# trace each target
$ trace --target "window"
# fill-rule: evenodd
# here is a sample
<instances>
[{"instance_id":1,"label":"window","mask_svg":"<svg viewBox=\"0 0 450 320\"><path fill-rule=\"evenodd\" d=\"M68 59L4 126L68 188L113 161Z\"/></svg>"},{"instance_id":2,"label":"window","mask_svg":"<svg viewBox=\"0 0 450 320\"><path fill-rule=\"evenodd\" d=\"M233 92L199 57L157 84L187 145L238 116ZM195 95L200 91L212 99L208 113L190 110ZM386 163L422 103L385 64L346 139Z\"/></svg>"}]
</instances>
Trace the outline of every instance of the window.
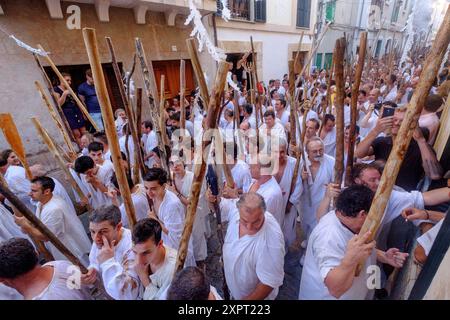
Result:
<instances>
[{"instance_id":1,"label":"window","mask_svg":"<svg viewBox=\"0 0 450 320\"><path fill-rule=\"evenodd\" d=\"M266 22L266 0L254 0L255 16L255 22Z\"/></svg>"},{"instance_id":2,"label":"window","mask_svg":"<svg viewBox=\"0 0 450 320\"><path fill-rule=\"evenodd\" d=\"M311 0L297 0L297 27L309 28L310 24L310 14Z\"/></svg>"},{"instance_id":3,"label":"window","mask_svg":"<svg viewBox=\"0 0 450 320\"><path fill-rule=\"evenodd\" d=\"M401 4L401 2L397 0L394 5L393 12L392 11L391 21L392 23L396 23L398 20L399 13Z\"/></svg>"},{"instance_id":4,"label":"window","mask_svg":"<svg viewBox=\"0 0 450 320\"><path fill-rule=\"evenodd\" d=\"M326 69L330 69L332 64L332 59L333 53L325 53L325 57L324 64L323 68Z\"/></svg>"},{"instance_id":5,"label":"window","mask_svg":"<svg viewBox=\"0 0 450 320\"><path fill-rule=\"evenodd\" d=\"M316 56L315 62L315 66L319 69L321 69L322 65L322 53L317 53Z\"/></svg>"},{"instance_id":6,"label":"window","mask_svg":"<svg viewBox=\"0 0 450 320\"><path fill-rule=\"evenodd\" d=\"M228 2L229 8L231 12L231 18L238 20L252 21L251 20L251 5L250 0L229 0Z\"/></svg>"},{"instance_id":7,"label":"window","mask_svg":"<svg viewBox=\"0 0 450 320\"><path fill-rule=\"evenodd\" d=\"M382 40L378 40L377 43L376 47L375 56L376 57L378 58L379 57L382 45Z\"/></svg>"},{"instance_id":8,"label":"window","mask_svg":"<svg viewBox=\"0 0 450 320\"><path fill-rule=\"evenodd\" d=\"M334 0L333 1L327 2L326 5L326 10L325 8L326 15L325 20L328 22L334 22L336 5L336 1Z\"/></svg>"}]
</instances>

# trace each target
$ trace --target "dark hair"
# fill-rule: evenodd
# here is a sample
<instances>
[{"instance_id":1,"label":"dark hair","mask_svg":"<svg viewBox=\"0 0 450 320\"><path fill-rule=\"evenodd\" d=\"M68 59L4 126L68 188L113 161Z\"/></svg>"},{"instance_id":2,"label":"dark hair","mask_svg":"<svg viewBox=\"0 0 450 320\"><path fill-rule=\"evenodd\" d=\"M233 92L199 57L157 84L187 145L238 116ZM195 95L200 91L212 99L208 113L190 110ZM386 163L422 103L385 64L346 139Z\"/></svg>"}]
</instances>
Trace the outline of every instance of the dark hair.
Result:
<instances>
[{"instance_id":1,"label":"dark hair","mask_svg":"<svg viewBox=\"0 0 450 320\"><path fill-rule=\"evenodd\" d=\"M146 218L139 221L134 225L132 233L132 240L134 244L142 243L146 241L152 237L156 245L159 243L161 239L162 229L160 223L154 219Z\"/></svg>"},{"instance_id":2,"label":"dark hair","mask_svg":"<svg viewBox=\"0 0 450 320\"><path fill-rule=\"evenodd\" d=\"M102 143L96 142L91 142L88 146L88 152L93 152L104 151L104 147Z\"/></svg>"},{"instance_id":3,"label":"dark hair","mask_svg":"<svg viewBox=\"0 0 450 320\"><path fill-rule=\"evenodd\" d=\"M0 155L1 160L5 160L6 161L5 165L7 162L7 160L10 155L10 154L14 152L12 149L5 149L7 150L3 150Z\"/></svg>"},{"instance_id":4,"label":"dark hair","mask_svg":"<svg viewBox=\"0 0 450 320\"><path fill-rule=\"evenodd\" d=\"M362 172L368 169L372 169L376 170L381 173L380 167L378 164L371 162L373 163L356 163L352 168L351 172L352 182L356 184L355 180L361 176Z\"/></svg>"},{"instance_id":5,"label":"dark hair","mask_svg":"<svg viewBox=\"0 0 450 320\"><path fill-rule=\"evenodd\" d=\"M425 101L424 108L424 109L429 112L435 112L440 108L443 103L443 101L442 97L436 94L429 94Z\"/></svg>"},{"instance_id":6,"label":"dark hair","mask_svg":"<svg viewBox=\"0 0 450 320\"><path fill-rule=\"evenodd\" d=\"M355 125L355 134L359 134L360 132L360 127L357 125ZM347 125L345 128L345 129L349 129L351 125Z\"/></svg>"},{"instance_id":7,"label":"dark hair","mask_svg":"<svg viewBox=\"0 0 450 320\"><path fill-rule=\"evenodd\" d=\"M87 69L85 72L85 76L86 75L90 77L92 77L92 73L91 69Z\"/></svg>"},{"instance_id":8,"label":"dark hair","mask_svg":"<svg viewBox=\"0 0 450 320\"><path fill-rule=\"evenodd\" d=\"M83 174L90 169L94 168L95 166L95 164L93 160L88 156L81 156L75 160L74 168L77 173L79 173Z\"/></svg>"},{"instance_id":9,"label":"dark hair","mask_svg":"<svg viewBox=\"0 0 450 320\"><path fill-rule=\"evenodd\" d=\"M272 117L275 119L275 114L273 110L268 110L266 111L265 112L263 116L265 117L263 118L271 116Z\"/></svg>"},{"instance_id":10,"label":"dark hair","mask_svg":"<svg viewBox=\"0 0 450 320\"><path fill-rule=\"evenodd\" d=\"M170 115L169 114L169 119L175 121L179 122L180 120L180 116L181 118L180 112L176 112L174 113Z\"/></svg>"},{"instance_id":11,"label":"dark hair","mask_svg":"<svg viewBox=\"0 0 450 320\"><path fill-rule=\"evenodd\" d=\"M50 189L51 192L53 192L55 187L55 183L52 178L45 176L40 176L42 177L37 177L31 180L32 183L39 183L42 187L42 191L44 191L48 189Z\"/></svg>"},{"instance_id":12,"label":"dark hair","mask_svg":"<svg viewBox=\"0 0 450 320\"><path fill-rule=\"evenodd\" d=\"M325 114L323 122L325 125L330 119L330 121L335 122L335 116L331 114Z\"/></svg>"},{"instance_id":13,"label":"dark hair","mask_svg":"<svg viewBox=\"0 0 450 320\"><path fill-rule=\"evenodd\" d=\"M0 167L4 167L3 166L7 165L7 159L5 159L2 157L0 157Z\"/></svg>"},{"instance_id":14,"label":"dark hair","mask_svg":"<svg viewBox=\"0 0 450 320\"><path fill-rule=\"evenodd\" d=\"M38 263L38 256L33 246L28 239L20 238L12 238L8 240L0 243L0 278L12 279L25 274L34 269Z\"/></svg>"},{"instance_id":15,"label":"dark hair","mask_svg":"<svg viewBox=\"0 0 450 320\"><path fill-rule=\"evenodd\" d=\"M119 183L117 177L118 176L114 173L111 178L111 183L116 187L114 188L119 189ZM126 174L126 176L128 185L130 189L130 190L134 187L134 183L128 171Z\"/></svg>"},{"instance_id":16,"label":"dark hair","mask_svg":"<svg viewBox=\"0 0 450 320\"><path fill-rule=\"evenodd\" d=\"M363 94L365 97L367 94L367 92L365 90L361 89L359 90L359 94Z\"/></svg>"},{"instance_id":17,"label":"dark hair","mask_svg":"<svg viewBox=\"0 0 450 320\"><path fill-rule=\"evenodd\" d=\"M151 128L149 129L153 130L153 124L150 120L146 120L141 123L143 124L145 128Z\"/></svg>"},{"instance_id":18,"label":"dark hair","mask_svg":"<svg viewBox=\"0 0 450 320\"><path fill-rule=\"evenodd\" d=\"M210 292L210 283L208 279L201 269L194 267L190 266L183 269L177 272L168 290L167 296L167 300L207 300Z\"/></svg>"},{"instance_id":19,"label":"dark hair","mask_svg":"<svg viewBox=\"0 0 450 320\"><path fill-rule=\"evenodd\" d=\"M277 98L278 102L279 100L284 109L286 106L286 100L282 98L278 98L280 99L278 99Z\"/></svg>"},{"instance_id":20,"label":"dark hair","mask_svg":"<svg viewBox=\"0 0 450 320\"><path fill-rule=\"evenodd\" d=\"M396 75L394 74L390 74L390 80L393 82L395 82L397 79Z\"/></svg>"},{"instance_id":21,"label":"dark hair","mask_svg":"<svg viewBox=\"0 0 450 320\"><path fill-rule=\"evenodd\" d=\"M157 181L160 185L164 185L168 181L167 174L162 168L150 168L147 173L144 177L144 181L150 182L153 181Z\"/></svg>"},{"instance_id":22,"label":"dark hair","mask_svg":"<svg viewBox=\"0 0 450 320\"><path fill-rule=\"evenodd\" d=\"M247 103L247 105L246 103L243 107L245 112L250 115L253 113L253 107L252 105Z\"/></svg>"},{"instance_id":23,"label":"dark hair","mask_svg":"<svg viewBox=\"0 0 450 320\"><path fill-rule=\"evenodd\" d=\"M327 90L327 85L323 83L320 85L320 89L321 88L325 90Z\"/></svg>"},{"instance_id":24,"label":"dark hair","mask_svg":"<svg viewBox=\"0 0 450 320\"><path fill-rule=\"evenodd\" d=\"M113 205L108 205L110 206L102 206L92 211L89 218L89 222L94 223L100 223L106 221L107 221L114 227L116 227L121 221L121 213L118 207L117 207Z\"/></svg>"},{"instance_id":25,"label":"dark hair","mask_svg":"<svg viewBox=\"0 0 450 320\"><path fill-rule=\"evenodd\" d=\"M93 135L93 137L99 140L105 145L105 144L108 145L108 142L106 134L104 131L98 131L100 132L95 132Z\"/></svg>"},{"instance_id":26,"label":"dark hair","mask_svg":"<svg viewBox=\"0 0 450 320\"><path fill-rule=\"evenodd\" d=\"M373 198L374 194L368 187L361 185L352 185L340 193L336 201L336 210L348 217L356 217L361 210L369 212L370 208Z\"/></svg>"},{"instance_id":27,"label":"dark hair","mask_svg":"<svg viewBox=\"0 0 450 320\"><path fill-rule=\"evenodd\" d=\"M310 118L312 119L307 120L312 122L315 123L315 127L317 131L320 127L320 124L318 120L314 118Z\"/></svg>"}]
</instances>

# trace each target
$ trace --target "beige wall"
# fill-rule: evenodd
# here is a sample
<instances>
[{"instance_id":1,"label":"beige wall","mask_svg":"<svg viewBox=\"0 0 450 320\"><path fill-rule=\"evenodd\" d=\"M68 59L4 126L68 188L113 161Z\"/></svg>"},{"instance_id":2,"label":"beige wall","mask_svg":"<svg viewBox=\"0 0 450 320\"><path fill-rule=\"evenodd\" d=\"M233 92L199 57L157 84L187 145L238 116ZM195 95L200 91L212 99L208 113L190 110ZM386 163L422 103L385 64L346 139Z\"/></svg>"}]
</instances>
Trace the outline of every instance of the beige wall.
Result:
<instances>
[{"instance_id":1,"label":"beige wall","mask_svg":"<svg viewBox=\"0 0 450 320\"><path fill-rule=\"evenodd\" d=\"M163 13L147 12L147 25L137 25L134 19L133 10L110 7L110 23L102 23L98 21L94 6L79 4L81 11L81 27L92 27L96 29L102 61L110 62L109 54L104 40L104 36L111 36L114 44L118 61L123 62L125 69L129 69L134 51L134 37L141 37L148 60L161 60L189 58L185 44L185 39L189 37L191 26L184 26L185 16L178 15L175 28L166 25ZM57 141L62 141L58 131L51 121L47 111L43 106L33 84L35 80L42 81L41 75L31 54L18 46L4 34L0 33L0 73L2 80L0 84L0 112L11 112L18 127L28 154L39 154L46 151L30 121L30 117L37 116ZM34 46L40 42L46 50L51 52L51 57L56 65L87 64L88 60L85 49L81 30L67 30L65 20L51 20L44 1L38 0L7 0L1 2L5 15L0 16L0 23L3 29L29 44ZM206 52L201 56L204 70L213 76L215 63ZM136 67L135 76L136 86L142 86L140 67ZM8 146L0 133L0 150ZM62 2L63 12L70 3ZM172 45L177 45L178 52L172 52ZM148 108L148 104L144 98L144 109Z\"/></svg>"}]
</instances>

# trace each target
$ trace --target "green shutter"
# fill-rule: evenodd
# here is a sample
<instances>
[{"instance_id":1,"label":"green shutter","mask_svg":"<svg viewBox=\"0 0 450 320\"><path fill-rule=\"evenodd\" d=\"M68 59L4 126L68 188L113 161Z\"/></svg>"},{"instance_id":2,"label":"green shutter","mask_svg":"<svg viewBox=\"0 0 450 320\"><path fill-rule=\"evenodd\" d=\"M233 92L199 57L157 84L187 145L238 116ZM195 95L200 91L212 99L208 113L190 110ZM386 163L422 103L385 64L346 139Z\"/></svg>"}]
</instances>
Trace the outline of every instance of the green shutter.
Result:
<instances>
[{"instance_id":1,"label":"green shutter","mask_svg":"<svg viewBox=\"0 0 450 320\"><path fill-rule=\"evenodd\" d=\"M336 5L336 1L333 1L326 3L326 21L329 22L334 22L335 14Z\"/></svg>"},{"instance_id":2,"label":"green shutter","mask_svg":"<svg viewBox=\"0 0 450 320\"><path fill-rule=\"evenodd\" d=\"M332 60L333 53L325 53L325 57L324 66L323 68L325 69L329 69L331 68Z\"/></svg>"},{"instance_id":3,"label":"green shutter","mask_svg":"<svg viewBox=\"0 0 450 320\"><path fill-rule=\"evenodd\" d=\"M315 66L319 69L323 68L322 67L322 53L317 53L316 56L315 62Z\"/></svg>"}]
</instances>

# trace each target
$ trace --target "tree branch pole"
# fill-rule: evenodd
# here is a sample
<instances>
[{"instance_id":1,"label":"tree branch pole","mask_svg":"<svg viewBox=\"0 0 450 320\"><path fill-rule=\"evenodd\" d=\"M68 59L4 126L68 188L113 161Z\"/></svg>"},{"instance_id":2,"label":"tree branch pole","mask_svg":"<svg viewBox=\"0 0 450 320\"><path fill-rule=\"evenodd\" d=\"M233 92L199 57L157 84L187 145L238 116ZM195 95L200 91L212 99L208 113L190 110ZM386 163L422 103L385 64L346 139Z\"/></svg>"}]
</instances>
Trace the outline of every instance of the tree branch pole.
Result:
<instances>
[{"instance_id":1,"label":"tree branch pole","mask_svg":"<svg viewBox=\"0 0 450 320\"><path fill-rule=\"evenodd\" d=\"M77 154L66 131L63 126L63 125L59 120L56 114L56 113L50 103L50 102L44 92L42 85L37 81L35 81L35 85L37 90L39 93L42 100L44 104L47 108L57 128L58 128L62 135L70 153L73 155Z\"/></svg>"},{"instance_id":2,"label":"tree branch pole","mask_svg":"<svg viewBox=\"0 0 450 320\"><path fill-rule=\"evenodd\" d=\"M297 51L295 55L294 64L294 74L295 76L295 71L299 62L298 60L300 55L301 47L304 35L304 31L302 31L301 34L298 46ZM302 74L298 75L301 76L301 75Z\"/></svg>"},{"instance_id":3,"label":"tree branch pole","mask_svg":"<svg viewBox=\"0 0 450 320\"><path fill-rule=\"evenodd\" d=\"M256 80L256 85L254 89L257 90L258 90L257 85L259 84L259 80L257 70L257 58L255 53L253 41L253 37L251 35L250 37L251 47L252 57L252 61L254 69L252 67L252 69L254 72L255 79L253 80Z\"/></svg>"},{"instance_id":4,"label":"tree branch pole","mask_svg":"<svg viewBox=\"0 0 450 320\"><path fill-rule=\"evenodd\" d=\"M121 195L123 199L127 216L129 221L130 227L132 228L136 222L135 209L132 202L130 190L126 174L121 165L121 155L112 109L107 90L101 63L99 51L97 45L98 44L96 36L95 29L89 28L83 28L83 37L89 59L97 94L98 100L101 108L105 129L111 152L111 156L113 161L114 169L118 182Z\"/></svg>"},{"instance_id":5,"label":"tree branch pole","mask_svg":"<svg viewBox=\"0 0 450 320\"><path fill-rule=\"evenodd\" d=\"M17 156L22 164L25 170L27 178L30 180L34 177L31 172L26 158L26 154L21 137L20 136L14 121L10 113L2 113L0 116L0 126L7 141L11 148Z\"/></svg>"},{"instance_id":6,"label":"tree branch pole","mask_svg":"<svg viewBox=\"0 0 450 320\"><path fill-rule=\"evenodd\" d=\"M46 130L42 126L40 122L36 117L32 117L31 120L37 130L43 141L47 146L50 152L54 157L60 168L65 174L70 184L81 200L82 202L86 203L88 211L92 211L90 206L87 198L75 180L67 167L65 162L63 158L57 149L57 147Z\"/></svg>"},{"instance_id":7,"label":"tree branch pole","mask_svg":"<svg viewBox=\"0 0 450 320\"><path fill-rule=\"evenodd\" d=\"M56 66L48 55L43 57L49 65L50 66L57 76L59 80L66 88L67 89L74 100L78 107L94 128L96 131L100 131L96 123L92 118L86 108L77 95L70 86L64 78ZM41 45L38 45L38 48L44 51L45 51Z\"/></svg>"},{"instance_id":8,"label":"tree branch pole","mask_svg":"<svg viewBox=\"0 0 450 320\"><path fill-rule=\"evenodd\" d=\"M322 120L323 118L327 112L331 113L332 108L331 89L331 85L333 78L334 68L334 64L335 58L333 54L332 58L330 71L326 97L327 101L327 105L322 111Z\"/></svg>"},{"instance_id":9,"label":"tree branch pole","mask_svg":"<svg viewBox=\"0 0 450 320\"><path fill-rule=\"evenodd\" d=\"M126 96L125 88L123 82L121 72L119 68L111 38L109 37L105 37L108 46L111 57L112 64L116 80L119 90L120 96L128 118L128 127L130 131L133 142L134 148L135 167L138 167L143 176L145 173L145 169L144 162L142 157L142 153L140 141L138 134L138 130L140 130L140 125L135 121L134 114L132 109L130 100ZM133 170L133 180L135 184L139 183L140 179L139 174L139 170Z\"/></svg>"},{"instance_id":10,"label":"tree branch pole","mask_svg":"<svg viewBox=\"0 0 450 320\"><path fill-rule=\"evenodd\" d=\"M367 40L367 32L362 32L360 36L360 42L358 60L354 81L352 89L351 100L351 118L349 136L349 146L347 152L348 153L346 166L346 170L345 185L351 185L351 171L353 167L354 153L354 149L356 141L356 122L358 113L357 106L357 102L359 89L361 82L361 77L363 72L364 66L365 57Z\"/></svg>"},{"instance_id":11,"label":"tree branch pole","mask_svg":"<svg viewBox=\"0 0 450 320\"><path fill-rule=\"evenodd\" d=\"M297 143L296 138L296 130L297 132L295 117L297 117L295 95L295 63L293 60L289 60L288 62L289 78L289 83L290 105L290 143L294 145L298 144Z\"/></svg>"},{"instance_id":12,"label":"tree branch pole","mask_svg":"<svg viewBox=\"0 0 450 320\"><path fill-rule=\"evenodd\" d=\"M64 126L66 132L69 136L71 140L71 141L76 143L76 140L74 136L71 128L61 108L58 104L57 100L54 94L53 86L38 57L38 55L33 53L33 55L44 80L47 86L48 93L49 93L52 99L53 103L53 110L57 110L58 113L61 119Z\"/></svg>"},{"instance_id":13,"label":"tree branch pole","mask_svg":"<svg viewBox=\"0 0 450 320\"><path fill-rule=\"evenodd\" d=\"M223 90L226 80L229 64L222 60L219 64L214 86L211 96L206 123L206 129L203 136L202 143L202 152L197 154L193 181L190 195L189 197L190 201L187 210L186 218L181 240L178 250L177 260L175 269L175 273L183 268L187 253L189 240L191 235L201 189L206 172L207 164L206 160L203 155L208 155L207 151L211 143L213 133L217 127L217 121L219 114L221 99L223 95Z\"/></svg>"},{"instance_id":14,"label":"tree branch pole","mask_svg":"<svg viewBox=\"0 0 450 320\"><path fill-rule=\"evenodd\" d=\"M161 128L161 119L163 119L163 114L160 114L161 105L160 104L160 98L158 94L157 86L152 64L147 62L146 55L142 44L140 38L135 38L135 44L138 58L140 62L142 74L143 75L145 91L150 103L150 113L158 140L158 145L160 152L162 165L168 174L169 180L171 180L170 171L166 149L166 144L168 147L169 142L167 137L165 123ZM161 90L162 97L164 97L164 85L162 85Z\"/></svg>"},{"instance_id":15,"label":"tree branch pole","mask_svg":"<svg viewBox=\"0 0 450 320\"><path fill-rule=\"evenodd\" d=\"M200 95L204 103L205 111L208 111L209 101L209 97L207 85L205 80L204 75L198 55L198 52L196 47L194 38L186 39L186 43L195 75L200 89Z\"/></svg>"},{"instance_id":16,"label":"tree branch pole","mask_svg":"<svg viewBox=\"0 0 450 320\"><path fill-rule=\"evenodd\" d=\"M184 135L186 128L186 114L185 95L186 86L185 71L185 62L184 60L180 60L180 99L179 101L181 109L180 116L180 128L182 132L183 136Z\"/></svg>"},{"instance_id":17,"label":"tree branch pole","mask_svg":"<svg viewBox=\"0 0 450 320\"><path fill-rule=\"evenodd\" d=\"M379 186L373 200L371 207L360 233L362 235L370 230L370 237L367 241L372 241L375 237L378 230L399 171L410 143L414 131L417 126L418 120L426 100L437 74L446 50L450 42L450 6L448 6L443 22L440 27L431 49L423 65L423 70L420 76L418 84L413 94L401 125L391 152L384 169ZM357 276L361 271L365 261L361 261L356 270Z\"/></svg>"},{"instance_id":18,"label":"tree branch pole","mask_svg":"<svg viewBox=\"0 0 450 320\"><path fill-rule=\"evenodd\" d=\"M336 43L334 52L335 60L336 94L335 102L336 120L336 155L334 173L334 183L341 185L343 176L344 166L344 108L345 90L344 67L343 61L344 59L346 44L345 38L341 38L336 41Z\"/></svg>"}]
</instances>

